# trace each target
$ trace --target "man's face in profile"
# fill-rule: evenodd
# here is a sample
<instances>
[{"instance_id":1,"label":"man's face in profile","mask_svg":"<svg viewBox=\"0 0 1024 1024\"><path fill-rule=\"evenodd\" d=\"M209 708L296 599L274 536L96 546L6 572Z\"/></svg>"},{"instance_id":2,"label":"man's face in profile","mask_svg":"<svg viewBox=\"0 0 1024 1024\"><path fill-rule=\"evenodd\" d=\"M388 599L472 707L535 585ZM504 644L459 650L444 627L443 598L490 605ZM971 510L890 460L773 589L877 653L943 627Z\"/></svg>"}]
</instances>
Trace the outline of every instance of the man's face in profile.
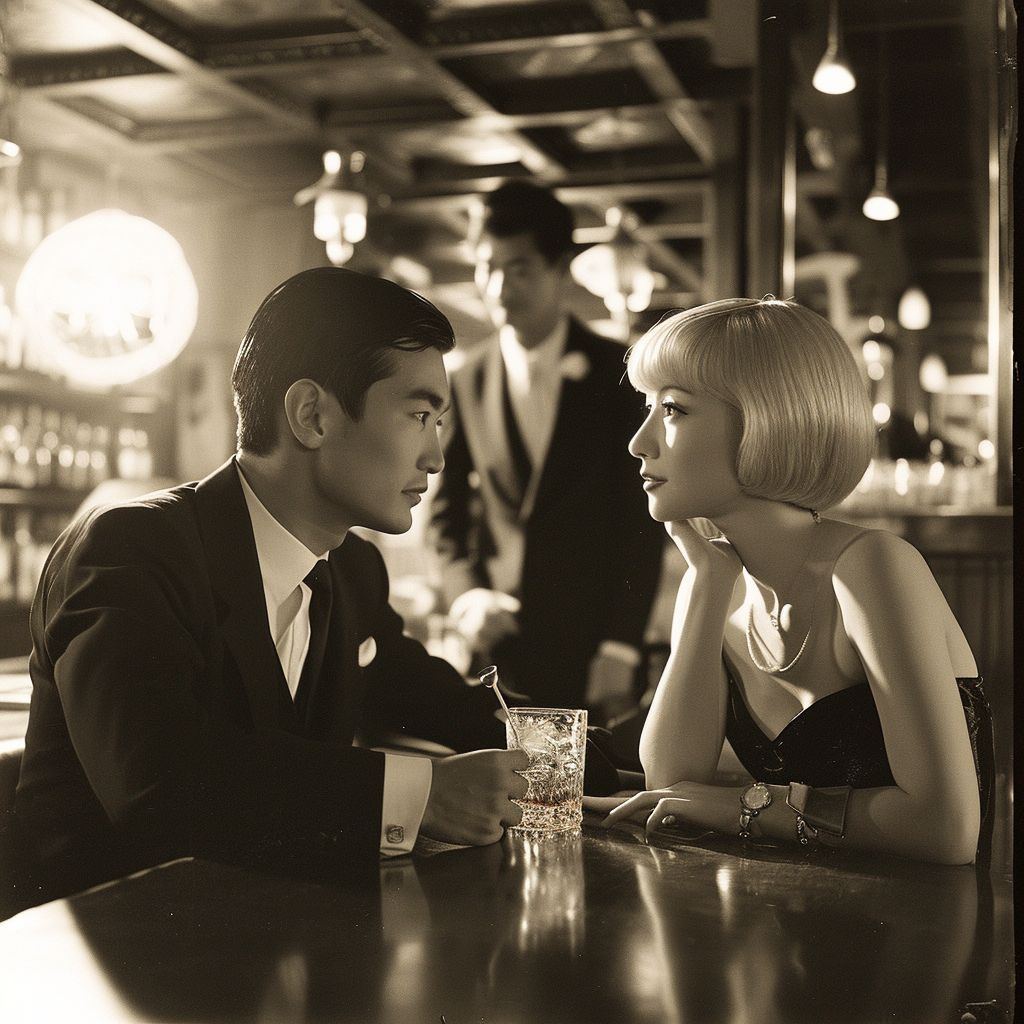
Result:
<instances>
[{"instance_id":1,"label":"man's face in profile","mask_svg":"<svg viewBox=\"0 0 1024 1024\"><path fill-rule=\"evenodd\" d=\"M396 372L368 388L362 418L352 421L331 396L331 429L316 457L315 484L326 515L344 528L359 526L390 534L405 533L412 524L412 508L420 502L430 474L439 472L445 465L438 436L441 412L448 407L449 390L441 352L431 347L420 351L393 351Z\"/></svg>"}]
</instances>

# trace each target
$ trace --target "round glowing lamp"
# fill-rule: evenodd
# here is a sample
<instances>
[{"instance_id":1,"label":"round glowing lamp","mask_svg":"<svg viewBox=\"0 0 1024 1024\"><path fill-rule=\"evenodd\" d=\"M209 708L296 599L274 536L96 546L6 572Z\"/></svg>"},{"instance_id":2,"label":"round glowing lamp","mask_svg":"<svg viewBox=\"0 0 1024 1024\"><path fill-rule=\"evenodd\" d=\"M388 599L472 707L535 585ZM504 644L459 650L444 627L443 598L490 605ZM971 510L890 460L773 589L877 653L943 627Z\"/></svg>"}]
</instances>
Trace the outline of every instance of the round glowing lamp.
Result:
<instances>
[{"instance_id":1,"label":"round glowing lamp","mask_svg":"<svg viewBox=\"0 0 1024 1024\"><path fill-rule=\"evenodd\" d=\"M71 381L94 387L112 386L137 380L170 363L186 345L197 322L198 290L180 245L169 233L151 221L114 209L103 209L70 222L48 235L29 256L16 284L16 305L31 335L42 347L43 355Z\"/></svg>"}]
</instances>

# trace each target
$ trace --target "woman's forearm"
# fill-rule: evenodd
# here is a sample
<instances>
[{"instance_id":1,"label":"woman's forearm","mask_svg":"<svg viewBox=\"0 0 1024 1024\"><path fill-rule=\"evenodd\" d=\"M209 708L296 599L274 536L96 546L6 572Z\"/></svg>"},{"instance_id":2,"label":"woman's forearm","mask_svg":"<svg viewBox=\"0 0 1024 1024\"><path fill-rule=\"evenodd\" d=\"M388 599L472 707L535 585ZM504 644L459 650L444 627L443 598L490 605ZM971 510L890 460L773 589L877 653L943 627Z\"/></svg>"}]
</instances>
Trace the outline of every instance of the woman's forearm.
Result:
<instances>
[{"instance_id":1,"label":"woman's forearm","mask_svg":"<svg viewBox=\"0 0 1024 1024\"><path fill-rule=\"evenodd\" d=\"M815 842L844 848L886 853L934 863L963 864L973 861L978 841L979 815L977 802L953 797L926 800L914 797L897 787L850 791L841 838L819 829ZM718 786L695 782L682 782L671 787L673 800L668 812L687 823L734 835L739 835L740 797L746 787ZM757 815L751 827L752 835L785 842L799 842L796 811L787 804L788 786L771 785L772 802ZM652 807L656 794L650 794Z\"/></svg>"},{"instance_id":2,"label":"woman's forearm","mask_svg":"<svg viewBox=\"0 0 1024 1024\"><path fill-rule=\"evenodd\" d=\"M688 569L680 585L673 619L671 652L654 697L641 738L639 750L649 789L663 787L682 779L713 780L721 752L724 736L726 683L722 655L724 632L735 582L701 580L692 569Z\"/></svg>"}]
</instances>

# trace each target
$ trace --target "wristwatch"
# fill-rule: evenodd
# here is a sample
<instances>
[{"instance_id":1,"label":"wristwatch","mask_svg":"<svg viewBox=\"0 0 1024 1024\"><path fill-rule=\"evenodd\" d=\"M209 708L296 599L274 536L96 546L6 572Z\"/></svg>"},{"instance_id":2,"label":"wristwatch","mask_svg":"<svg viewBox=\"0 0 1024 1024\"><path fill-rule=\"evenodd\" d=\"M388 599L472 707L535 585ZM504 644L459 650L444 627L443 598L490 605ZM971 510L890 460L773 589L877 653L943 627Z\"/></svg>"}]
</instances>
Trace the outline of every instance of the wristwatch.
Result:
<instances>
[{"instance_id":1,"label":"wristwatch","mask_svg":"<svg viewBox=\"0 0 1024 1024\"><path fill-rule=\"evenodd\" d=\"M747 787L740 796L741 809L739 819L740 837L745 839L750 836L750 825L760 812L772 803L772 793L768 786L763 783L757 782Z\"/></svg>"}]
</instances>

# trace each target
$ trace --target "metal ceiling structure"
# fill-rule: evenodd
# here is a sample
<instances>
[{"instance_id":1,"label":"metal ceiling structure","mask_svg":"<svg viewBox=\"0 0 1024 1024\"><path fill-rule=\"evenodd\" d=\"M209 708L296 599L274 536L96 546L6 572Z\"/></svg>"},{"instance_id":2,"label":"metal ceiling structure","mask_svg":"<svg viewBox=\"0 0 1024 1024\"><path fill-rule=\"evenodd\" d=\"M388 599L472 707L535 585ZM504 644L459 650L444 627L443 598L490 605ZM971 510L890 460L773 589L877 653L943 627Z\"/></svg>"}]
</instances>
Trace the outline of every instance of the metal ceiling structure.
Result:
<instances>
[{"instance_id":1,"label":"metal ceiling structure","mask_svg":"<svg viewBox=\"0 0 1024 1024\"><path fill-rule=\"evenodd\" d=\"M808 85L827 33L824 0L255 0L8 0L4 26L11 97L7 119L26 152L43 151L71 160L116 162L126 175L187 195L225 195L279 203L318 177L325 148L365 151L366 165L354 184L371 198L370 229L351 266L378 271L397 256L416 262L433 296L471 316L482 316L465 239L476 195L510 176L527 176L550 184L575 208L581 241L607 238L606 209L615 205L658 276L654 311L713 298L748 287L755 207L783 200L759 175L765 165L753 128L785 158L785 138L792 133L789 161L796 174L791 256L844 248L858 253L870 279L930 282L936 314L965 330L983 290L989 115L985 39L989 3L976 0L845 0L841 20L859 84L848 97L822 97ZM890 89L889 179L905 212L896 230L881 234L858 213L876 156L879 80ZM866 283L853 299L867 305L878 299ZM890 37L884 77L877 40ZM810 138L827 142L828 155L807 145Z\"/></svg>"}]
</instances>

